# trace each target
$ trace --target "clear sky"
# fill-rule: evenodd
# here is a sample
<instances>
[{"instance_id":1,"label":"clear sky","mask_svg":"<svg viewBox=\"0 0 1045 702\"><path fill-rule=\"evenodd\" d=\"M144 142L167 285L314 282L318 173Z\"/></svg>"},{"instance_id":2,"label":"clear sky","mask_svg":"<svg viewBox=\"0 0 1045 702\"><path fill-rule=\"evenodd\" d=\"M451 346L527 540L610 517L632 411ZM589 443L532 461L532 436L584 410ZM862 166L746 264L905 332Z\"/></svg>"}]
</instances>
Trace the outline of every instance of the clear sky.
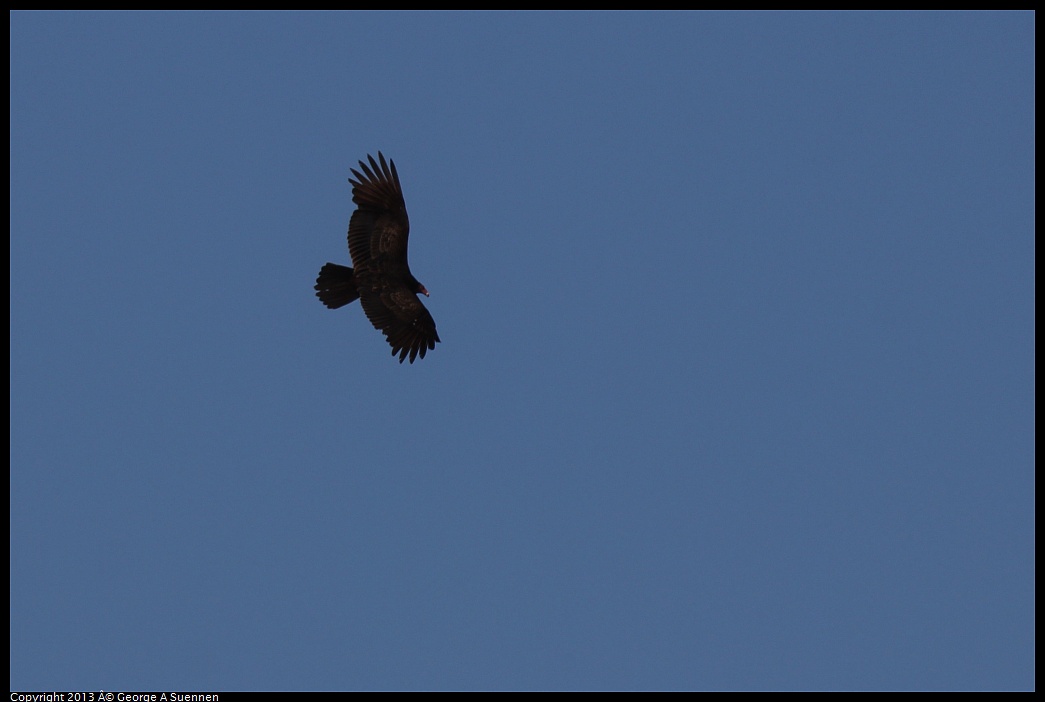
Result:
<instances>
[{"instance_id":1,"label":"clear sky","mask_svg":"<svg viewBox=\"0 0 1045 702\"><path fill-rule=\"evenodd\" d=\"M1034 689L1035 34L1033 14L579 14L571 13L123 14L11 14L11 685L13 689L667 689ZM411 220L410 261L443 342L423 360L401 366L357 306L327 311L311 289L323 262L348 263L349 168L378 149L397 163Z\"/></svg>"}]
</instances>

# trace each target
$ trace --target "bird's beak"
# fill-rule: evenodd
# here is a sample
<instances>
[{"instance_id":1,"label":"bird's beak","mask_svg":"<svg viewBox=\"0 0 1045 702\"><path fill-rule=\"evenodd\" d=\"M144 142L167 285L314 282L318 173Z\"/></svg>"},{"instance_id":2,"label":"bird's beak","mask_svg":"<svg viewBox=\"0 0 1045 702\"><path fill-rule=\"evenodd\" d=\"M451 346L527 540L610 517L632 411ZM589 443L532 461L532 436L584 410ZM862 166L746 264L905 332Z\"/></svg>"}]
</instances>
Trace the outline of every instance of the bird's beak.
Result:
<instances>
[{"instance_id":1,"label":"bird's beak","mask_svg":"<svg viewBox=\"0 0 1045 702\"><path fill-rule=\"evenodd\" d=\"M426 288L422 285L421 287L420 285L420 292L424 294L426 297L430 295Z\"/></svg>"}]
</instances>

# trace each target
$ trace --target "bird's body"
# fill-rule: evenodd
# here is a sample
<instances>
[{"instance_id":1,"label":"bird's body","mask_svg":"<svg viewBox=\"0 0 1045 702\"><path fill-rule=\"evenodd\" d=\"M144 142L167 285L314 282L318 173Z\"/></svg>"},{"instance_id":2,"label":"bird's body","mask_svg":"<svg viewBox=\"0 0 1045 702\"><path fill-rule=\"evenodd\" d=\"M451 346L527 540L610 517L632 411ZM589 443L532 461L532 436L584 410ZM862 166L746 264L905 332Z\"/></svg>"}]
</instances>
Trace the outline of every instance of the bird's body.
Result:
<instances>
[{"instance_id":1,"label":"bird's body","mask_svg":"<svg viewBox=\"0 0 1045 702\"><path fill-rule=\"evenodd\" d=\"M379 152L377 160L368 155L369 164L359 161L362 173L352 168L353 200L357 207L350 220L348 232L348 246L354 268L328 262L321 270L315 285L316 295L325 306L334 310L359 299L367 317L375 328L382 331L401 363L408 357L412 364L418 356L422 358L440 341L433 318L416 295L429 293L410 271L407 259L409 223L400 183L394 162L389 161Z\"/></svg>"}]
</instances>

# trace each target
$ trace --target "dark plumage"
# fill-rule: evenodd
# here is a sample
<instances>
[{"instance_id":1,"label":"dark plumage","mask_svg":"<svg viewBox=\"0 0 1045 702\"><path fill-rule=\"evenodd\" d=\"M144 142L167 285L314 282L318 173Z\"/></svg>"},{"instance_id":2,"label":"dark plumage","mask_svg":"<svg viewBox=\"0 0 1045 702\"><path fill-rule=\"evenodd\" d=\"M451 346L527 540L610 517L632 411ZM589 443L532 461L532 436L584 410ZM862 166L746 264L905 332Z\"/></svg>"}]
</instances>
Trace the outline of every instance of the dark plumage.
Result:
<instances>
[{"instance_id":1,"label":"dark plumage","mask_svg":"<svg viewBox=\"0 0 1045 702\"><path fill-rule=\"evenodd\" d=\"M357 207L350 220L348 232L348 246L354 268L328 262L321 270L315 285L316 295L325 306L334 310L359 299L367 317L375 328L382 331L401 363L408 357L412 364L418 356L422 357L440 341L433 318L418 298L418 292L428 296L428 291L410 272L407 257L409 223L402 191L395 164L379 152L377 161L368 155L369 164L359 161L362 173L352 168L353 200Z\"/></svg>"}]
</instances>

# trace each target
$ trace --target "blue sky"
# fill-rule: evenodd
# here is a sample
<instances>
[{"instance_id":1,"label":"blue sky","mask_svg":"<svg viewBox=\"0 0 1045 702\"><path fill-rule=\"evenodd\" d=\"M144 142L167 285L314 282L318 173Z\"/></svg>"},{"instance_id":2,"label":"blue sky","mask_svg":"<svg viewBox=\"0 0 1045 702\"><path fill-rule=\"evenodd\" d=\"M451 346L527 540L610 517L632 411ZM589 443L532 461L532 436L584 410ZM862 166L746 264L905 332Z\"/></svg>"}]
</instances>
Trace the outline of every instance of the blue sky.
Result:
<instances>
[{"instance_id":1,"label":"blue sky","mask_svg":"<svg viewBox=\"0 0 1045 702\"><path fill-rule=\"evenodd\" d=\"M11 689L349 690L354 689L1034 689L1034 18L1032 14L426 14L88 14L11 14ZM415 365L400 365L357 306L327 311L311 290L323 262L348 263L349 168L379 149L397 163L412 224L410 260L444 343Z\"/></svg>"}]
</instances>

